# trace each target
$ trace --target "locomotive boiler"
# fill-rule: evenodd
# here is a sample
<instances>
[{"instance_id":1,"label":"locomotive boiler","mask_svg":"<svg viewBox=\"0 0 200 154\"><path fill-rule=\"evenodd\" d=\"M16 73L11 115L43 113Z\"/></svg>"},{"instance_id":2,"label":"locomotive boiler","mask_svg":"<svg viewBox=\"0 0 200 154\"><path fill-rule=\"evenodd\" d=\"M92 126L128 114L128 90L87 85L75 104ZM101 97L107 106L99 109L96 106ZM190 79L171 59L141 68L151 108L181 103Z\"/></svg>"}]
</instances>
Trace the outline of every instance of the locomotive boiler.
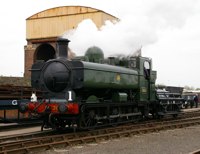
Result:
<instances>
[{"instance_id":1,"label":"locomotive boiler","mask_svg":"<svg viewBox=\"0 0 200 154\"><path fill-rule=\"evenodd\" d=\"M116 58L112 57L105 59L102 51L99 48L88 50L84 57L77 57L71 60L68 59L68 47L69 39L58 38L57 43L57 47L58 55L56 59L52 59L46 62L42 61L39 61L33 64L31 71L31 82L33 88L43 91L43 100L38 100L33 97L32 101L19 106L21 112L29 112L33 114L41 116L44 120L42 128L45 126L57 129L71 126L83 129L93 128L101 126L122 123L137 120L142 117L147 117L150 115L157 117L167 114L177 115L180 110L181 101L177 99L172 101L169 99L165 99L165 102L158 98L155 87L156 75L156 71L152 71L152 59L140 56L136 57L132 57Z\"/></svg>"}]
</instances>

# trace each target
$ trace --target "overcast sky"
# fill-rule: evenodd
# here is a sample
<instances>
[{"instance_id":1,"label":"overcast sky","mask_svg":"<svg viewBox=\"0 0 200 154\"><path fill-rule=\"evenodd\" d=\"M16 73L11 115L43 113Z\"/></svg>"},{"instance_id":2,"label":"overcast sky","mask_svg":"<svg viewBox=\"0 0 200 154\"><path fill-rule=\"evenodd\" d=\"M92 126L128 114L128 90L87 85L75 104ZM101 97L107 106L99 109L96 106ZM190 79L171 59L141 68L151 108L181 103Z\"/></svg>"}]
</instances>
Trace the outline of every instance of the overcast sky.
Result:
<instances>
[{"instance_id":1,"label":"overcast sky","mask_svg":"<svg viewBox=\"0 0 200 154\"><path fill-rule=\"evenodd\" d=\"M196 88L200 88L200 18L200 0L103 0L99 1L91 0L22 0L15 1L11 0L1 1L0 10L1 23L0 34L1 34L0 41L1 46L0 51L0 75L5 76L22 76L24 72L24 45L26 45L26 18L38 12L54 7L72 5L78 5L91 7L102 10L119 18L121 21L114 25L108 22L102 27L101 32L98 32L94 24L89 20L83 21L79 26L77 31L66 35L71 40L70 47L78 55L83 54L87 46L96 45L103 49L107 56L123 53L124 54L129 54L135 51L137 48L142 47L142 55L144 56L151 57L153 62L153 69L157 71L157 84L163 84L173 86L192 86Z\"/></svg>"}]
</instances>

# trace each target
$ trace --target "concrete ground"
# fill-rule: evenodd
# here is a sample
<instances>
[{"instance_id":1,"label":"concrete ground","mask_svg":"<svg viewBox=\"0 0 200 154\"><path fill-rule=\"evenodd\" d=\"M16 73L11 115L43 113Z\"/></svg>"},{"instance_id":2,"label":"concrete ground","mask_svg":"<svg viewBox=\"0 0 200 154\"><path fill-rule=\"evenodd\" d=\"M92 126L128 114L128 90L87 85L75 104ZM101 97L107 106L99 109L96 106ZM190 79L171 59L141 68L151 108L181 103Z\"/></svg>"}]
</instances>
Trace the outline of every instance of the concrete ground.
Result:
<instances>
[{"instance_id":1,"label":"concrete ground","mask_svg":"<svg viewBox=\"0 0 200 154\"><path fill-rule=\"evenodd\" d=\"M156 133L152 133L148 134L138 135L131 137L124 138L111 140L98 143L88 144L71 147L68 147L60 149L54 149L43 152L41 153L46 154L100 154L188 154L199 149L200 149L200 126L193 126L191 127L190 127L179 129L163 131Z\"/></svg>"},{"instance_id":2,"label":"concrete ground","mask_svg":"<svg viewBox=\"0 0 200 154\"><path fill-rule=\"evenodd\" d=\"M1 130L3 131L0 131L0 137L3 136L13 135L18 134L29 133L41 131L41 127L39 126L34 126L36 127L27 128L12 130L14 129L11 130L5 131ZM1 128L1 124L0 126Z\"/></svg>"}]
</instances>

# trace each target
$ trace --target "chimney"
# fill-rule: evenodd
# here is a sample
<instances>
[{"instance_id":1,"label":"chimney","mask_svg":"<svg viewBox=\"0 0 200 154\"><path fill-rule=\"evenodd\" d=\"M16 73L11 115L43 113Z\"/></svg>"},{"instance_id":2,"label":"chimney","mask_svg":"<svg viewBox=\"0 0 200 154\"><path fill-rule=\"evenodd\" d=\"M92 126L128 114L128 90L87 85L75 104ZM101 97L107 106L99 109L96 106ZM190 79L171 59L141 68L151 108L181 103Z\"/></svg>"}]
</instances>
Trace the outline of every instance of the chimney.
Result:
<instances>
[{"instance_id":1,"label":"chimney","mask_svg":"<svg viewBox=\"0 0 200 154\"><path fill-rule=\"evenodd\" d=\"M58 53L57 59L58 58L67 58L68 56L68 44L70 41L70 40L63 38L58 38L57 41L56 46Z\"/></svg>"},{"instance_id":2,"label":"chimney","mask_svg":"<svg viewBox=\"0 0 200 154\"><path fill-rule=\"evenodd\" d=\"M115 65L115 57L108 57L108 64L111 65Z\"/></svg>"}]
</instances>

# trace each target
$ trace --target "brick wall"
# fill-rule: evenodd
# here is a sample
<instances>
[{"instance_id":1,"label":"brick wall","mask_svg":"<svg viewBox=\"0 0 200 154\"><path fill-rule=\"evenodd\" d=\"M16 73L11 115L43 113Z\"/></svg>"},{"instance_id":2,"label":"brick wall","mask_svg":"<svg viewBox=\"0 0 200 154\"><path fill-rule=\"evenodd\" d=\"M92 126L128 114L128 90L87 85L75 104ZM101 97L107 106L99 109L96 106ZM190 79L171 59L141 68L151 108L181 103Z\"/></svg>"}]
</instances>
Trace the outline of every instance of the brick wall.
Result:
<instances>
[{"instance_id":1,"label":"brick wall","mask_svg":"<svg viewBox=\"0 0 200 154\"><path fill-rule=\"evenodd\" d=\"M50 41L48 40L42 39L44 40L40 40L40 42L33 43L30 41L28 41L28 46L27 44L24 48L25 57L24 55L25 59L24 74L25 79L26 78L29 79L31 75L31 72L29 70L31 69L32 65L35 61L35 54L37 50L38 47L44 43L46 43L50 45L54 48L55 51L56 47L56 40L52 41L51 39ZM73 58L75 55L75 53L69 49L68 51L68 55L69 59Z\"/></svg>"},{"instance_id":2,"label":"brick wall","mask_svg":"<svg viewBox=\"0 0 200 154\"><path fill-rule=\"evenodd\" d=\"M24 58L25 56L25 65L24 70L25 68L24 73L24 77L29 78L30 78L31 73L30 73L29 69L30 70L34 60L34 54L36 49L35 47L34 49L32 45L29 45L25 46L24 50L25 54Z\"/></svg>"}]
</instances>

